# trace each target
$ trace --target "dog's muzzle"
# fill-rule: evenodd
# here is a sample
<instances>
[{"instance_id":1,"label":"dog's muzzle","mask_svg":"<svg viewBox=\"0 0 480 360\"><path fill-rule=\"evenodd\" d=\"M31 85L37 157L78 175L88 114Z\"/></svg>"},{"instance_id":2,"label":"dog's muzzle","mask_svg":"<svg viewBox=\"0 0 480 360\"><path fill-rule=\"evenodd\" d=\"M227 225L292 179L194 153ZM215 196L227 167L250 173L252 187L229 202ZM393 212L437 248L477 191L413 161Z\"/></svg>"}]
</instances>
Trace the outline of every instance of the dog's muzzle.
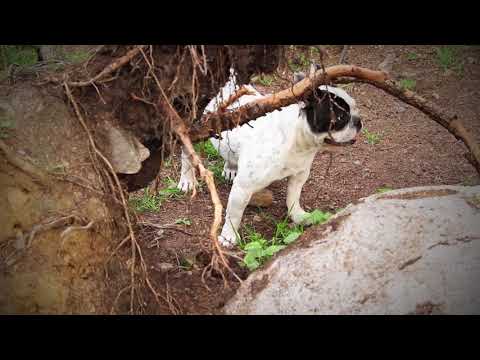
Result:
<instances>
[{"instance_id":1,"label":"dog's muzzle","mask_svg":"<svg viewBox=\"0 0 480 360\"><path fill-rule=\"evenodd\" d=\"M340 142L342 143L337 142L331 138L330 137L326 137L328 138L325 138L324 142L329 145L341 146L345 146L352 145L356 142L356 139L351 140L346 142Z\"/></svg>"}]
</instances>

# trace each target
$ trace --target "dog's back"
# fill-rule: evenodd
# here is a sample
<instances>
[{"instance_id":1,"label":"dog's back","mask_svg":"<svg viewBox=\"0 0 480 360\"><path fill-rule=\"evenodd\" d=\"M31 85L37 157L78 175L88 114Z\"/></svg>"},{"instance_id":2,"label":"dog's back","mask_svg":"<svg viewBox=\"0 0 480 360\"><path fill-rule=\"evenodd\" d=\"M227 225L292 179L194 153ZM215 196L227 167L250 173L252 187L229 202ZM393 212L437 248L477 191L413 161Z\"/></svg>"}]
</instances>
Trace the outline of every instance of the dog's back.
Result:
<instances>
[{"instance_id":1,"label":"dog's back","mask_svg":"<svg viewBox=\"0 0 480 360\"><path fill-rule=\"evenodd\" d=\"M284 122L287 120L294 120L298 112L298 106L296 104L283 108L282 112L275 111L241 126L221 133L221 140L213 138L209 139L225 160L236 163L241 144L258 143L271 143L275 141L285 142L286 132L291 124L285 124L285 126L272 126L272 122ZM237 83L234 73L232 72L229 80L216 97L210 101L205 110L205 113L214 112L218 109L219 105L223 103L240 88ZM231 104L227 109L235 109L257 99L265 97L250 85L243 85L254 95L244 95ZM286 115L291 112L291 116Z\"/></svg>"}]
</instances>

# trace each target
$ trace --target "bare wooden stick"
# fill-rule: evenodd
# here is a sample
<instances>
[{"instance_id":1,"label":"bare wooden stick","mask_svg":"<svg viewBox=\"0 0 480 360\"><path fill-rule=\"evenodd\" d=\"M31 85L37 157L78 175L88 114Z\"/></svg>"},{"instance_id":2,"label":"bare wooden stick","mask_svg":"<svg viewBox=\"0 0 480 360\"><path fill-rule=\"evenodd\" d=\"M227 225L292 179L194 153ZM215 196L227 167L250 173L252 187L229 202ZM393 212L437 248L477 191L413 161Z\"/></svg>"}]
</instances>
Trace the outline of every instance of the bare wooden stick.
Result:
<instances>
[{"instance_id":1,"label":"bare wooden stick","mask_svg":"<svg viewBox=\"0 0 480 360\"><path fill-rule=\"evenodd\" d=\"M225 112L230 105L231 105L241 97L245 95L254 95L254 93L244 86L242 86L239 90L232 94L228 99L218 106L218 111L221 112Z\"/></svg>"}]
</instances>

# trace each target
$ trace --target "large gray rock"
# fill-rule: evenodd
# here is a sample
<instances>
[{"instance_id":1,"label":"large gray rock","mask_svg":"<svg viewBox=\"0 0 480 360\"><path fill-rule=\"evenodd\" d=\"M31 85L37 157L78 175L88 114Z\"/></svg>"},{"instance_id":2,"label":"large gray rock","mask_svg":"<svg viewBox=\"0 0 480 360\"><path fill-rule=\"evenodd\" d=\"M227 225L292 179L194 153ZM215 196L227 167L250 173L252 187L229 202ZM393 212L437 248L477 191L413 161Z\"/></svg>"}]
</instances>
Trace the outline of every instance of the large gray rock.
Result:
<instances>
[{"instance_id":1,"label":"large gray rock","mask_svg":"<svg viewBox=\"0 0 480 360\"><path fill-rule=\"evenodd\" d=\"M105 155L109 160L117 173L128 174L135 174L139 172L142 166L142 162L146 160L150 155L149 150L133 135L125 130L107 121L103 124L102 129L107 140L108 145L105 150Z\"/></svg>"},{"instance_id":2,"label":"large gray rock","mask_svg":"<svg viewBox=\"0 0 480 360\"><path fill-rule=\"evenodd\" d=\"M285 250L262 269L251 275L245 282L224 309L227 314L464 314L480 314L480 186L471 187L453 186L436 186L398 190L365 198L355 205L351 205L315 231L318 235L313 240L301 239L291 248Z\"/></svg>"}]
</instances>

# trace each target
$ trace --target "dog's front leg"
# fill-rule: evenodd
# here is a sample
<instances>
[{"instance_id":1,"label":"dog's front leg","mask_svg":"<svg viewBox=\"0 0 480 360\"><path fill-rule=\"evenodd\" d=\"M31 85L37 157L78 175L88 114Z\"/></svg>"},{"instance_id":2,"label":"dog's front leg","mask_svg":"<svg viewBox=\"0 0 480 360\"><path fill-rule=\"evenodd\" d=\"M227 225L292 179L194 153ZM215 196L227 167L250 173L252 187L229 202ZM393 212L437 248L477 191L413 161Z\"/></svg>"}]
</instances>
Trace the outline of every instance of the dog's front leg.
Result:
<instances>
[{"instance_id":1,"label":"dog's front leg","mask_svg":"<svg viewBox=\"0 0 480 360\"><path fill-rule=\"evenodd\" d=\"M238 231L244 211L250 200L253 193L250 189L240 186L238 181L234 181L231 191L229 196L224 225L221 234L218 239L221 244L226 247L231 247L236 244Z\"/></svg>"},{"instance_id":2,"label":"dog's front leg","mask_svg":"<svg viewBox=\"0 0 480 360\"><path fill-rule=\"evenodd\" d=\"M290 216L293 222L297 224L302 223L304 219L309 213L303 210L300 204L300 197L303 186L307 180L309 176L310 170L306 170L294 175L290 176L288 180L287 197L286 201L287 207L290 212Z\"/></svg>"},{"instance_id":3,"label":"dog's front leg","mask_svg":"<svg viewBox=\"0 0 480 360\"><path fill-rule=\"evenodd\" d=\"M187 154L183 146L182 145L181 162L181 174L179 182L177 188L183 191L183 192L187 192L194 189L198 184L195 173L195 169L193 165L190 160L190 158Z\"/></svg>"}]
</instances>

